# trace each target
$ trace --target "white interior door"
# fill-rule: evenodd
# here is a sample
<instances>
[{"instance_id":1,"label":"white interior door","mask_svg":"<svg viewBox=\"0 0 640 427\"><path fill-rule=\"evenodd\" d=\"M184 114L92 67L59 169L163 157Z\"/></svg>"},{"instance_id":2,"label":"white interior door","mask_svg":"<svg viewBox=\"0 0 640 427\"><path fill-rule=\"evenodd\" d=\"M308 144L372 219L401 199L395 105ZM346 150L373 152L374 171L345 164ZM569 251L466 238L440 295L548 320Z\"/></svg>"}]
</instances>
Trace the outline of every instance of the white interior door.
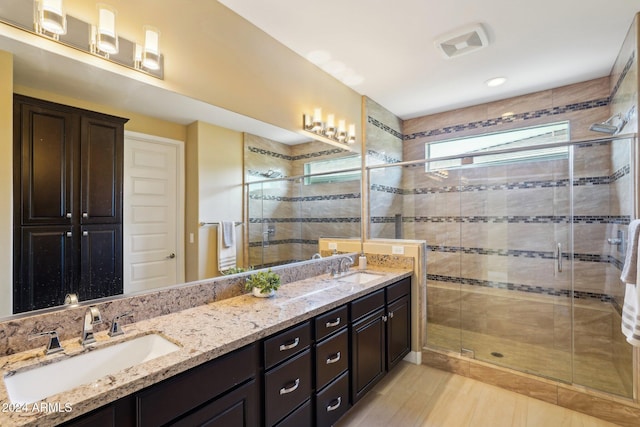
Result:
<instances>
[{"instance_id":1,"label":"white interior door","mask_svg":"<svg viewBox=\"0 0 640 427\"><path fill-rule=\"evenodd\" d=\"M124 293L146 290L184 282L184 191L183 144L177 141L129 132L125 136L124 161L124 229L123 249Z\"/></svg>"}]
</instances>

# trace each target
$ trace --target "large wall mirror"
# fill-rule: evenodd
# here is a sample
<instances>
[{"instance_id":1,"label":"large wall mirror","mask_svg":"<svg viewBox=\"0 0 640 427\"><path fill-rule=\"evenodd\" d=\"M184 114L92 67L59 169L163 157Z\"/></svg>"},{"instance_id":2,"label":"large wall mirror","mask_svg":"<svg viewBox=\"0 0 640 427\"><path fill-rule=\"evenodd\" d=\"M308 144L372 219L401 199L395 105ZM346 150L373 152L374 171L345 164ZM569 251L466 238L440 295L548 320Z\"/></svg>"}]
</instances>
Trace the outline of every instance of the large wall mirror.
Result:
<instances>
[{"instance_id":1,"label":"large wall mirror","mask_svg":"<svg viewBox=\"0 0 640 427\"><path fill-rule=\"evenodd\" d=\"M318 237L341 237L360 238L361 192L360 173L342 176L321 173L309 178L304 178L313 168L342 159L360 165L359 149L342 149L302 136L295 131L282 129L173 92L169 89L146 83L146 79L109 72L97 67L57 55L0 35L0 50L13 53L13 86L32 96L56 94L54 101L63 104L65 99L80 101L82 108L95 107L96 112L102 106L117 110L133 112L139 122L145 118L186 126L197 121L203 122L240 133L244 144L244 161L237 164L246 183L239 181L235 184L242 189L238 194L244 194L243 241L245 252L244 266L262 267L307 260L317 251ZM2 279L3 295L11 295L12 280ZM12 317L12 311L0 311L0 318ZM334 163L334 169L345 169L344 163ZM2 243L7 248L12 247L12 241ZM60 302L52 303L49 309L55 309ZM3 191L9 196L10 183ZM155 130L141 125L151 134ZM183 239L189 244L188 232ZM189 256L189 251L183 250L185 258ZM189 228L187 216L185 229Z\"/></svg>"}]
</instances>

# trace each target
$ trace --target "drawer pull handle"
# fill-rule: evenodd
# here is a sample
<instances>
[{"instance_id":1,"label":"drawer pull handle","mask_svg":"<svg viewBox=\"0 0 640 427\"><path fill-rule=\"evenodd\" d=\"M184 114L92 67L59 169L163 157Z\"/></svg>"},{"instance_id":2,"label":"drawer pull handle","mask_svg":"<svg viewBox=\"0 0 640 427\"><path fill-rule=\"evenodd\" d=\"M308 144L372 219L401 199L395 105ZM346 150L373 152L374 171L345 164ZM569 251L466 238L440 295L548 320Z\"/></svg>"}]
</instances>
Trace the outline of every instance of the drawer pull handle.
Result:
<instances>
[{"instance_id":1,"label":"drawer pull handle","mask_svg":"<svg viewBox=\"0 0 640 427\"><path fill-rule=\"evenodd\" d=\"M334 402L335 400L336 403L332 405L333 404L328 405L326 409L328 413L329 412L333 411L339 408L341 404L341 397L337 397L339 398L333 400L332 402Z\"/></svg>"},{"instance_id":2,"label":"drawer pull handle","mask_svg":"<svg viewBox=\"0 0 640 427\"><path fill-rule=\"evenodd\" d=\"M326 364L332 364L338 362L341 358L341 354L342 353L338 352L332 357L330 357L326 359Z\"/></svg>"},{"instance_id":3,"label":"drawer pull handle","mask_svg":"<svg viewBox=\"0 0 640 427\"><path fill-rule=\"evenodd\" d=\"M393 318L394 316L394 312L390 312L389 314L389 318Z\"/></svg>"},{"instance_id":4,"label":"drawer pull handle","mask_svg":"<svg viewBox=\"0 0 640 427\"><path fill-rule=\"evenodd\" d=\"M293 341L287 344L284 344L280 345L279 349L280 351L284 351L292 349L298 346L298 345L300 341L299 337L296 337Z\"/></svg>"},{"instance_id":5,"label":"drawer pull handle","mask_svg":"<svg viewBox=\"0 0 640 427\"><path fill-rule=\"evenodd\" d=\"M300 379L299 378L295 380L292 386L288 387L284 387L280 389L279 393L282 395L290 393L294 391L299 387L300 383Z\"/></svg>"},{"instance_id":6,"label":"drawer pull handle","mask_svg":"<svg viewBox=\"0 0 640 427\"><path fill-rule=\"evenodd\" d=\"M334 327L338 326L341 322L341 318L339 317L336 318L336 319L332 321L326 322L325 326L328 328Z\"/></svg>"}]
</instances>

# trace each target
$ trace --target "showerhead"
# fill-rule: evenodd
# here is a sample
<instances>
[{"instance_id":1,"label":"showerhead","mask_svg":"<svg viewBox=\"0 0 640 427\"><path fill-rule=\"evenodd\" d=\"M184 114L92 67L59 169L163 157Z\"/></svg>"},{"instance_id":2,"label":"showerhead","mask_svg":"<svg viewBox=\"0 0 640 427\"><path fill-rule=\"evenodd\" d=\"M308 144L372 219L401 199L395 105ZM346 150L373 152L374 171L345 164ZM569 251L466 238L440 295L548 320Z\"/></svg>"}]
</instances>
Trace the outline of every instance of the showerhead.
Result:
<instances>
[{"instance_id":1,"label":"showerhead","mask_svg":"<svg viewBox=\"0 0 640 427\"><path fill-rule=\"evenodd\" d=\"M628 120L619 113L604 121L606 122L592 124L588 130L614 135L621 131L626 124ZM616 119L617 125L612 124L612 120Z\"/></svg>"},{"instance_id":2,"label":"showerhead","mask_svg":"<svg viewBox=\"0 0 640 427\"><path fill-rule=\"evenodd\" d=\"M589 130L592 131L610 134L614 134L618 132L619 129L618 126L610 125L605 122L603 123L595 123L590 126Z\"/></svg>"}]
</instances>

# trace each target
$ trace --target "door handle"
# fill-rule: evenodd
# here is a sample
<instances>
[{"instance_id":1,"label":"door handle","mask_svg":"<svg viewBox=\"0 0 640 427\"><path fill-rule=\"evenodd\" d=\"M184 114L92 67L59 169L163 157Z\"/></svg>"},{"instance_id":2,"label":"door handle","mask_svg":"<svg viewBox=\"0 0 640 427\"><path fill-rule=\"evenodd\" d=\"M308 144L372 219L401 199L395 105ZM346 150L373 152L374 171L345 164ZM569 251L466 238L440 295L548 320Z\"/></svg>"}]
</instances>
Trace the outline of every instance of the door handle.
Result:
<instances>
[{"instance_id":1,"label":"door handle","mask_svg":"<svg viewBox=\"0 0 640 427\"><path fill-rule=\"evenodd\" d=\"M557 243L557 270L558 272L562 272L562 245L561 243Z\"/></svg>"},{"instance_id":2,"label":"door handle","mask_svg":"<svg viewBox=\"0 0 640 427\"><path fill-rule=\"evenodd\" d=\"M173 253L169 254L166 258L167 259L174 259L176 257L175 253Z\"/></svg>"}]
</instances>

